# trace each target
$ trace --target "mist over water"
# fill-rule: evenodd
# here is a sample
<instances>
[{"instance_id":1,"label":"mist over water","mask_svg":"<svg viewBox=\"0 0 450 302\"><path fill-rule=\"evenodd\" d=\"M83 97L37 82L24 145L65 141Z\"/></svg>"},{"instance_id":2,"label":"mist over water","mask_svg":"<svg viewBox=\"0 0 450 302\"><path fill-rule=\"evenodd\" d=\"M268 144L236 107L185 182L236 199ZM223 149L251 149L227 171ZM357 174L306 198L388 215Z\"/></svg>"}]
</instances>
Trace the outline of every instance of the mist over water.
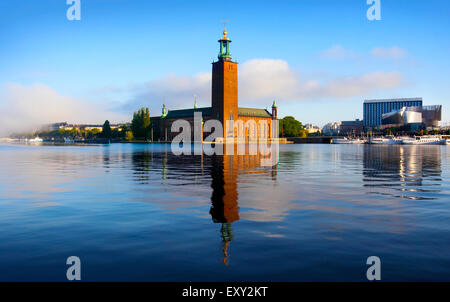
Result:
<instances>
[{"instance_id":1,"label":"mist over water","mask_svg":"<svg viewBox=\"0 0 450 302\"><path fill-rule=\"evenodd\" d=\"M450 154L447 146L296 145L281 145L277 167L262 167L258 156L175 156L170 151L170 145L156 144L124 144L73 146L2 144L0 150L0 280L43 281L66 281L66 258L74 255L81 258L83 281L362 281L366 281L367 257L375 255L382 259L382 281L450 281Z\"/></svg>"},{"instance_id":2,"label":"mist over water","mask_svg":"<svg viewBox=\"0 0 450 302\"><path fill-rule=\"evenodd\" d=\"M113 122L117 122L128 121L129 116L122 113L112 112L111 108L111 104L101 104L87 100L81 101L70 96L60 94L48 86L38 83L28 86L10 83L0 86L0 138L8 136L14 133L32 133L42 128L44 125L58 122L102 124L107 119Z\"/></svg>"}]
</instances>

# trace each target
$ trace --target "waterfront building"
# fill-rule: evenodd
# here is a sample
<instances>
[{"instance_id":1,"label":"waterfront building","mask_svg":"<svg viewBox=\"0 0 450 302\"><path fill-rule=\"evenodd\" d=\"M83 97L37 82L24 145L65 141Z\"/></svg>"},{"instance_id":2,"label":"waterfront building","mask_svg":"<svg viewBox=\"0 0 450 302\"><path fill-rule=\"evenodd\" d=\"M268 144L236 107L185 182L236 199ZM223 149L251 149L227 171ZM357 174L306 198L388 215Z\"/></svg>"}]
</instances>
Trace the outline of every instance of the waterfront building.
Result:
<instances>
[{"instance_id":1,"label":"waterfront building","mask_svg":"<svg viewBox=\"0 0 450 302\"><path fill-rule=\"evenodd\" d=\"M439 127L439 122L441 121L442 111L442 105L432 105L430 106L424 106L402 107L401 109L392 111L388 113L382 114L382 123L381 128L402 127L406 126L413 130L420 128L435 128Z\"/></svg>"},{"instance_id":2,"label":"waterfront building","mask_svg":"<svg viewBox=\"0 0 450 302\"><path fill-rule=\"evenodd\" d=\"M95 130L102 131L103 129L103 124L75 124L71 125L68 125L62 128L65 130L71 130L75 128L75 129L80 130L86 130L84 131ZM123 126L120 124L110 124L110 127L112 130L118 128L120 129Z\"/></svg>"},{"instance_id":3,"label":"waterfront building","mask_svg":"<svg viewBox=\"0 0 450 302\"><path fill-rule=\"evenodd\" d=\"M450 123L448 122L441 122L439 128L442 131L446 131L450 130Z\"/></svg>"},{"instance_id":4,"label":"waterfront building","mask_svg":"<svg viewBox=\"0 0 450 302\"><path fill-rule=\"evenodd\" d=\"M322 132L321 131L321 129L317 126L315 126L311 124L306 124L305 126L305 130L308 131L309 134L318 133Z\"/></svg>"},{"instance_id":5,"label":"waterfront building","mask_svg":"<svg viewBox=\"0 0 450 302\"><path fill-rule=\"evenodd\" d=\"M199 111L202 115L203 123L212 118L218 120L223 124L224 138L243 136L247 141L251 138L271 138L275 136L271 131L272 121L277 119L277 106L274 100L271 113L267 109L253 108L244 108L238 106L238 63L233 61L230 51L230 45L231 41L227 36L227 31L224 29L223 36L219 41L220 50L217 61L212 63L212 90L211 107L198 108L195 103L190 109L169 110L163 104L161 116L157 116L151 117L151 126L154 140L170 141L180 133L171 132L171 127L173 122L179 119L187 120L190 124L193 138L194 124L194 114ZM235 121L242 121L244 125L251 125L251 127L244 128ZM229 126L227 121L233 121L234 127ZM209 133L205 133L203 137L209 135Z\"/></svg>"},{"instance_id":6,"label":"waterfront building","mask_svg":"<svg viewBox=\"0 0 450 302\"><path fill-rule=\"evenodd\" d=\"M85 131L97 129L96 130L102 131L103 127L103 124L69 124L66 122L59 122L61 123L56 123L44 125L39 129L42 131L52 131L61 129L63 130L67 130L69 131L75 128L77 130L85 130ZM124 124L110 124L110 128L113 129L117 129L121 130L122 125Z\"/></svg>"},{"instance_id":7,"label":"waterfront building","mask_svg":"<svg viewBox=\"0 0 450 302\"><path fill-rule=\"evenodd\" d=\"M370 127L374 128L382 126L382 115L386 113L390 112L394 110L398 110L404 107L422 106L423 101L422 98L401 98L397 99L387 99L369 100L365 100L363 106L363 121L365 127Z\"/></svg>"},{"instance_id":8,"label":"waterfront building","mask_svg":"<svg viewBox=\"0 0 450 302\"><path fill-rule=\"evenodd\" d=\"M322 129L322 133L325 135L332 136L340 134L340 132L341 122L333 122L326 124Z\"/></svg>"},{"instance_id":9,"label":"waterfront building","mask_svg":"<svg viewBox=\"0 0 450 302\"><path fill-rule=\"evenodd\" d=\"M342 135L353 135L357 136L361 135L364 131L363 121L359 119L355 119L357 120L349 121L342 121L339 129L339 133Z\"/></svg>"}]
</instances>

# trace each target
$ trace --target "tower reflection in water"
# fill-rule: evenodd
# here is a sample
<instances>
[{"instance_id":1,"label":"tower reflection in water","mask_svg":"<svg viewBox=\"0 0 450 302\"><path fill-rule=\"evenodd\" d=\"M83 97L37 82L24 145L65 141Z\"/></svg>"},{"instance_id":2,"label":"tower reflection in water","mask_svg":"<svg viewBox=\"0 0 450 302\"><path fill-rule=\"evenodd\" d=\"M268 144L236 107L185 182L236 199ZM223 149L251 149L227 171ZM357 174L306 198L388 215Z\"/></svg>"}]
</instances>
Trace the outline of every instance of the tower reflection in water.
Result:
<instances>
[{"instance_id":1,"label":"tower reflection in water","mask_svg":"<svg viewBox=\"0 0 450 302\"><path fill-rule=\"evenodd\" d=\"M259 152L249 152L250 145L246 145L244 155L215 155L211 156L203 155L198 156L192 155L175 155L165 146L156 146L154 150L143 149L142 151L132 153L131 158L133 166L133 180L140 185L151 186L152 194L147 195L145 200L172 209L185 206L187 207L201 204L201 196L206 186L212 188L212 193L207 193L210 197L211 205L209 213L214 223L220 224L220 235L223 245L223 263L228 265L230 244L234 236L232 226L234 222L240 220L239 209L239 202L238 183L248 181L257 181L263 179L270 182L275 181L277 176L277 166L263 166L260 161L268 158ZM246 207L257 210L252 213L253 220L259 214L265 216L262 218L272 217L270 213L274 210L269 206L263 204L257 207L246 200ZM234 154L237 154L237 145L234 145ZM274 211L273 217L279 215L279 211ZM224 154L228 153L224 145ZM278 156L277 152L272 156ZM194 203L200 199L199 203Z\"/></svg>"},{"instance_id":2,"label":"tower reflection in water","mask_svg":"<svg viewBox=\"0 0 450 302\"><path fill-rule=\"evenodd\" d=\"M231 223L235 221L239 220L238 193L237 189L236 174L232 168L231 172L228 168L225 173L225 165L228 166L230 158L227 155L223 156L218 156L214 155L212 158L211 174L212 180L211 186L213 190L212 192L211 201L212 205L210 211L213 222L222 224L221 231L223 246L223 250L224 256L223 260L224 264L228 264L228 248L233 236Z\"/></svg>"},{"instance_id":3,"label":"tower reflection in water","mask_svg":"<svg viewBox=\"0 0 450 302\"><path fill-rule=\"evenodd\" d=\"M420 200L435 199L426 193L439 192L442 180L441 161L441 146L371 146L365 149L364 156L364 186L374 189L370 193L374 194L391 195L395 197Z\"/></svg>"},{"instance_id":4,"label":"tower reflection in water","mask_svg":"<svg viewBox=\"0 0 450 302\"><path fill-rule=\"evenodd\" d=\"M247 151L244 155L213 155L211 158L211 176L212 180L211 185L212 189L210 214L214 223L220 223L221 227L220 231L223 247L223 262L226 266L229 261L229 246L234 237L232 227L232 223L239 220L239 206L238 202L239 198L238 189L238 176L245 171L246 174L263 173L270 173L272 177L272 181L276 179L276 166L270 167L261 166L261 155L248 155ZM223 154L227 154L226 149Z\"/></svg>"}]
</instances>

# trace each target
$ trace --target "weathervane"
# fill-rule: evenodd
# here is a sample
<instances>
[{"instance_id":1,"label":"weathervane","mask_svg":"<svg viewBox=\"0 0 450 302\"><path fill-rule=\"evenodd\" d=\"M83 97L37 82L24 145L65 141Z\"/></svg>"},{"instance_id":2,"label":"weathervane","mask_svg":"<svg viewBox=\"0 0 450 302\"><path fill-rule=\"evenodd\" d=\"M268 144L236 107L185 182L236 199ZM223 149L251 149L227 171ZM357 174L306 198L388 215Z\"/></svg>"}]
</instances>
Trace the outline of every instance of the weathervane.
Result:
<instances>
[{"instance_id":1,"label":"weathervane","mask_svg":"<svg viewBox=\"0 0 450 302\"><path fill-rule=\"evenodd\" d=\"M224 24L224 30L226 30L226 24L230 22L229 20L225 20L227 21L222 21L220 22Z\"/></svg>"},{"instance_id":2,"label":"weathervane","mask_svg":"<svg viewBox=\"0 0 450 302\"><path fill-rule=\"evenodd\" d=\"M226 24L230 22L229 20L225 20L227 21L222 21L220 22L224 24L224 28L222 40L229 40L227 37Z\"/></svg>"}]
</instances>

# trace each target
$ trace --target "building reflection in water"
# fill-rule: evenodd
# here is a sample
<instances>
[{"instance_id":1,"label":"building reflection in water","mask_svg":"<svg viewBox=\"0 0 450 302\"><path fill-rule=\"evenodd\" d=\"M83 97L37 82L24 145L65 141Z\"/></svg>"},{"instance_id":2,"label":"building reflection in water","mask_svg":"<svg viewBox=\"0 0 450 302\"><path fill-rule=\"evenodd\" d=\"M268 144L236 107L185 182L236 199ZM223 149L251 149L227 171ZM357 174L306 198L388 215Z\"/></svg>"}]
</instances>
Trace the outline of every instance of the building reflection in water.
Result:
<instances>
[{"instance_id":1,"label":"building reflection in water","mask_svg":"<svg viewBox=\"0 0 450 302\"><path fill-rule=\"evenodd\" d=\"M254 155L249 155L247 144L245 155L175 155L166 149L159 149L155 151L145 149L131 154L131 161L133 165L133 180L141 185L152 185L156 180L163 181L160 183L168 188L152 186L153 194L148 196L148 202L159 203L166 207L173 209L177 207L195 205L192 200L199 198L199 190L203 190L203 185L211 186L212 192L210 196L211 206L209 213L214 223L220 224L220 235L223 245L223 263L228 265L230 244L234 237L232 224L240 219L239 208L238 177L242 181L248 177L253 181L255 176L259 176L272 182L277 179L277 166L262 166L261 161L264 157L258 152ZM261 220L267 219L267 213L273 208L262 205L256 208L254 215L262 215ZM159 172L158 178L153 172ZM246 205L251 208L255 206L251 204ZM234 154L238 153L235 145ZM225 146L224 154L228 154ZM169 187L175 187L172 191ZM159 198L155 198L159 194Z\"/></svg>"},{"instance_id":2,"label":"building reflection in water","mask_svg":"<svg viewBox=\"0 0 450 302\"><path fill-rule=\"evenodd\" d=\"M111 165L110 158L111 157L110 152L109 145L108 145L104 147L103 151L103 155L102 157L103 161L103 165L105 169L105 172L108 173L110 172L110 163Z\"/></svg>"},{"instance_id":3,"label":"building reflection in water","mask_svg":"<svg viewBox=\"0 0 450 302\"><path fill-rule=\"evenodd\" d=\"M228 248L230 243L233 238L232 228L231 224L235 221L239 220L238 196L236 176L235 172L225 169L225 165L228 165L229 159L230 156L218 156L214 155L212 158L211 173L212 180L211 184L212 190L211 201L212 205L210 211L211 216L214 223L221 223L221 234L223 245L223 252L224 254L223 263L228 265Z\"/></svg>"},{"instance_id":4,"label":"building reflection in water","mask_svg":"<svg viewBox=\"0 0 450 302\"><path fill-rule=\"evenodd\" d=\"M429 197L421 193L440 192L440 189L434 189L429 187L441 186L441 146L368 146L364 151L364 186L374 188L373 194L393 195L394 197L423 200L435 198ZM400 191L400 194L394 193ZM393 194L391 190L395 190Z\"/></svg>"},{"instance_id":5,"label":"building reflection in water","mask_svg":"<svg viewBox=\"0 0 450 302\"><path fill-rule=\"evenodd\" d=\"M134 169L134 177L137 182L141 184L148 184L150 179L150 173L153 156L153 153L148 151L149 150L147 150L140 152L136 152L132 154L132 161Z\"/></svg>"},{"instance_id":6,"label":"building reflection in water","mask_svg":"<svg viewBox=\"0 0 450 302\"><path fill-rule=\"evenodd\" d=\"M210 157L211 161L211 185L212 189L210 214L214 223L220 223L221 227L220 231L223 247L223 262L226 266L229 260L229 247L233 237L232 223L239 220L239 207L238 202L239 198L237 181L239 174L247 173L266 173L270 172L274 181L276 178L276 166L270 167L261 166L261 155L248 155L246 151L246 155L214 155ZM223 154L227 154L226 149ZM237 153L235 148L234 154Z\"/></svg>"}]
</instances>

